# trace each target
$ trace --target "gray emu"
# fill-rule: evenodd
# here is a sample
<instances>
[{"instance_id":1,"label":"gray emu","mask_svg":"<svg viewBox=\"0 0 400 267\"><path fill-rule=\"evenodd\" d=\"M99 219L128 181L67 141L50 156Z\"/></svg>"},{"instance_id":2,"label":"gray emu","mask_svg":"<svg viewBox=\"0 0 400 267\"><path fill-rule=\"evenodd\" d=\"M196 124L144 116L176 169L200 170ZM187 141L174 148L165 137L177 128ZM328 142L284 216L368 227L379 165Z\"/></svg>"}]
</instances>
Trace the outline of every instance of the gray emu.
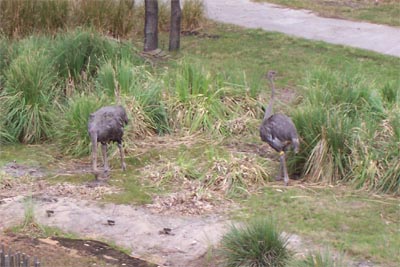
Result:
<instances>
[{"instance_id":1,"label":"gray emu","mask_svg":"<svg viewBox=\"0 0 400 267\"><path fill-rule=\"evenodd\" d=\"M124 126L127 125L128 121L127 115L125 109L121 106L106 106L89 115L88 130L92 145L92 167L94 172L97 180L98 171L97 168L97 143L100 142L102 146L102 150L104 167L104 172L105 176L108 176L109 168L107 160L107 143L113 142L117 142L120 154L122 170L126 170L126 165L124 159L124 154L122 146L122 139L124 131Z\"/></svg>"},{"instance_id":2,"label":"gray emu","mask_svg":"<svg viewBox=\"0 0 400 267\"><path fill-rule=\"evenodd\" d=\"M266 108L263 120L260 126L260 136L262 141L266 142L275 150L279 152L280 158L280 169L278 177L279 181L281 179L283 173L284 183L286 187L289 182L289 178L287 170L285 157L285 153L291 146L294 150L296 154L299 149L299 140L296 128L294 124L291 119L287 116L283 114L273 114L273 105L275 94L274 78L277 73L274 71L269 71L266 75L270 83L271 89L271 96L270 101L267 108Z\"/></svg>"}]
</instances>

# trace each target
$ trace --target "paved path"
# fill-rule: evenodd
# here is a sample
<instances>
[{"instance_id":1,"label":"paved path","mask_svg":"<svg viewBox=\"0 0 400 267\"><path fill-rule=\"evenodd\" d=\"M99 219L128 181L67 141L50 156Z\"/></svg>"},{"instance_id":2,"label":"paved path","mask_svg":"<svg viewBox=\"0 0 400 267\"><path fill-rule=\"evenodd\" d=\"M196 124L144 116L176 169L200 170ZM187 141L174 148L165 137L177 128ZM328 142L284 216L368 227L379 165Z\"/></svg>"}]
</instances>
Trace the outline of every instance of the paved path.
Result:
<instances>
[{"instance_id":1,"label":"paved path","mask_svg":"<svg viewBox=\"0 0 400 267\"><path fill-rule=\"evenodd\" d=\"M294 10L278 6L273 4L259 3L255 3L248 0L203 0L205 4L207 16L211 19L226 23L234 24L250 28L261 28L268 31L275 31L303 38L324 41L329 43L345 45L374 51L380 53L400 57L400 28L368 23L318 17L310 11L304 10Z\"/></svg>"}]
</instances>

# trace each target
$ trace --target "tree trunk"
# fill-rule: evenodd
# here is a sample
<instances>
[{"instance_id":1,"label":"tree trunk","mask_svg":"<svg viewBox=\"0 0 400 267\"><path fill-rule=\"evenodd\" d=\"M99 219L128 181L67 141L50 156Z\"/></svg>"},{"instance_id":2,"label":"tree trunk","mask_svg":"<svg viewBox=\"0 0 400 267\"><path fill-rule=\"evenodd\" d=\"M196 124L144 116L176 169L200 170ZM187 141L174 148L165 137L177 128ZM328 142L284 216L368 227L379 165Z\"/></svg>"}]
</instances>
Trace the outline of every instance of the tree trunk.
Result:
<instances>
[{"instance_id":1,"label":"tree trunk","mask_svg":"<svg viewBox=\"0 0 400 267\"><path fill-rule=\"evenodd\" d=\"M181 24L181 20L182 14L180 4L180 0L171 0L171 23L170 27L169 46L169 51L174 51L179 49L180 47L180 38Z\"/></svg>"},{"instance_id":2,"label":"tree trunk","mask_svg":"<svg viewBox=\"0 0 400 267\"><path fill-rule=\"evenodd\" d=\"M144 51L150 51L154 50L158 48L158 1L156 0L145 0L145 16L144 39Z\"/></svg>"}]
</instances>

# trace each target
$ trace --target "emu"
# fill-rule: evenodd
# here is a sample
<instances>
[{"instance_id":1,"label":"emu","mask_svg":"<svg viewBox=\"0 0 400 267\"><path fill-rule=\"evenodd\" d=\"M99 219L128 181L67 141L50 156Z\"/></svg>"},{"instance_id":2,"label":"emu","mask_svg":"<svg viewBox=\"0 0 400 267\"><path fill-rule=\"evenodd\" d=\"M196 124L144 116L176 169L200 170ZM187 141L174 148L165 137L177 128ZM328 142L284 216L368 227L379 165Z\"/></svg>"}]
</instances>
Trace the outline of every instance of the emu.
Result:
<instances>
[{"instance_id":1,"label":"emu","mask_svg":"<svg viewBox=\"0 0 400 267\"><path fill-rule=\"evenodd\" d=\"M284 183L286 187L289 182L289 178L286 163L285 154L287 150L291 147L294 149L295 153L298 153L299 147L299 140L296 128L294 124L291 119L287 116L283 114L273 114L273 105L275 97L275 92L274 79L277 73L276 71L269 71L266 75L269 81L271 88L271 97L268 106L265 110L264 118L260 126L260 136L262 141L266 142L275 150L279 152L280 158L280 168L277 180L281 180L283 173Z\"/></svg>"},{"instance_id":2,"label":"emu","mask_svg":"<svg viewBox=\"0 0 400 267\"><path fill-rule=\"evenodd\" d=\"M109 168L107 158L107 144L111 142L116 142L118 145L120 155L122 170L126 170L126 165L124 159L124 154L122 146L122 139L124 131L124 127L128 122L128 118L125 109L121 106L106 106L89 115L88 130L92 145L92 168L97 180L98 171L97 168L97 143L100 142L102 146L102 150L104 167L104 175L108 177Z\"/></svg>"}]
</instances>

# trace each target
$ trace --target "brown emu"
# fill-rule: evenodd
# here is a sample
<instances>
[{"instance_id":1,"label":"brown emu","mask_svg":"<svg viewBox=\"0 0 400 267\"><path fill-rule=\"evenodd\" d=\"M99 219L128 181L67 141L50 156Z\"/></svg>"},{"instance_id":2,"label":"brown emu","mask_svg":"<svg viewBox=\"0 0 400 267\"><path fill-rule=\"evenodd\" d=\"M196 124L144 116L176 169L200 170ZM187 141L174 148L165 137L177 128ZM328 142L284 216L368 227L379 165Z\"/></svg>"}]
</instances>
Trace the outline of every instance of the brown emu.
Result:
<instances>
[{"instance_id":1,"label":"brown emu","mask_svg":"<svg viewBox=\"0 0 400 267\"><path fill-rule=\"evenodd\" d=\"M88 130L92 145L92 167L97 179L98 172L97 167L97 143L100 142L102 146L102 150L104 167L104 172L105 176L108 176L109 168L107 158L107 144L111 142L117 142L120 154L122 170L126 170L126 165L124 159L124 154L122 146L122 139L124 131L124 126L127 125L128 121L127 115L125 109L121 106L106 106L89 115Z\"/></svg>"},{"instance_id":2,"label":"brown emu","mask_svg":"<svg viewBox=\"0 0 400 267\"><path fill-rule=\"evenodd\" d=\"M260 136L263 141L268 143L272 148L278 152L280 156L280 168L279 172L278 179L281 179L283 173L284 184L287 186L289 182L289 178L286 165L285 153L291 146L294 150L296 154L299 149L299 140L296 128L294 124L291 119L287 116L283 114L273 114L273 105L275 94L274 78L277 73L274 71L269 71L266 75L270 83L271 89L271 98L267 108L266 108L263 120L260 126Z\"/></svg>"}]
</instances>

